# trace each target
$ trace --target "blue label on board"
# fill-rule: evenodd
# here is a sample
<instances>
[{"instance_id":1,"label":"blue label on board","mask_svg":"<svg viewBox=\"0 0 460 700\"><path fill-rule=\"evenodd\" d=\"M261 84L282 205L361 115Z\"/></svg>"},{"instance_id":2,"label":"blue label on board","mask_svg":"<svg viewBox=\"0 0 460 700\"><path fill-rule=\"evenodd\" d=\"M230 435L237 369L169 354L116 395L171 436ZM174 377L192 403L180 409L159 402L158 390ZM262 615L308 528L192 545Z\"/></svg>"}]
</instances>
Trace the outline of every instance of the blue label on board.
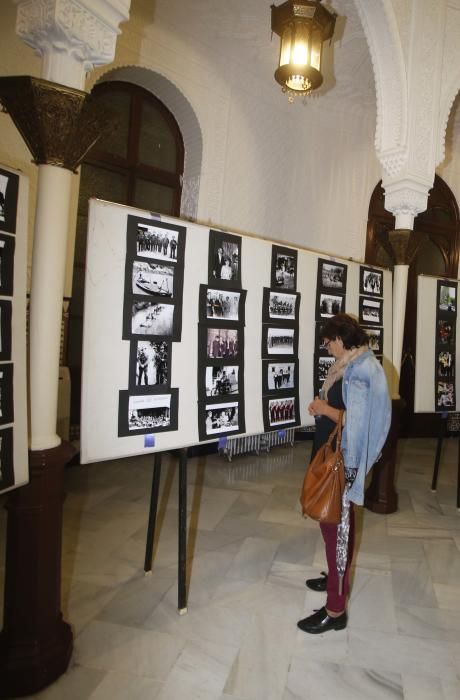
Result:
<instances>
[{"instance_id":1,"label":"blue label on board","mask_svg":"<svg viewBox=\"0 0 460 700\"><path fill-rule=\"evenodd\" d=\"M227 443L227 438L226 436L224 437L219 438L218 443L218 448L219 450L225 448Z\"/></svg>"},{"instance_id":2,"label":"blue label on board","mask_svg":"<svg viewBox=\"0 0 460 700\"><path fill-rule=\"evenodd\" d=\"M144 447L155 447L155 436L150 434L146 434L145 436L144 434Z\"/></svg>"},{"instance_id":3,"label":"blue label on board","mask_svg":"<svg viewBox=\"0 0 460 700\"><path fill-rule=\"evenodd\" d=\"M284 439L286 435L286 431L284 430L279 430L278 432L278 436L282 439Z\"/></svg>"}]
</instances>

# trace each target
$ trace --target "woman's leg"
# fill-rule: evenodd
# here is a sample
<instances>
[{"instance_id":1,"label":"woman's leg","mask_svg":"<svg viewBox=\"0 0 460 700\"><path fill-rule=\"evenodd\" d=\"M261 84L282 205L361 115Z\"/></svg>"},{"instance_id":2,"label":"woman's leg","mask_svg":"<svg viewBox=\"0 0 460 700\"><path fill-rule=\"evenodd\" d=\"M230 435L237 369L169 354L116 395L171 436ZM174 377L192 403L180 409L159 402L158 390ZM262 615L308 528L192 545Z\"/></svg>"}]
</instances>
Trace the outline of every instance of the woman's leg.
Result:
<instances>
[{"instance_id":1,"label":"woman's leg","mask_svg":"<svg viewBox=\"0 0 460 700\"><path fill-rule=\"evenodd\" d=\"M348 557L343 581L342 594L339 593L339 577L336 562L337 532L338 526L334 524L320 523L320 527L325 544L328 569L327 596L326 608L329 612L342 614L346 607L346 599L349 592L349 581L350 567L353 555L354 545L354 518L353 505L350 503L350 526L348 548Z\"/></svg>"}]
</instances>

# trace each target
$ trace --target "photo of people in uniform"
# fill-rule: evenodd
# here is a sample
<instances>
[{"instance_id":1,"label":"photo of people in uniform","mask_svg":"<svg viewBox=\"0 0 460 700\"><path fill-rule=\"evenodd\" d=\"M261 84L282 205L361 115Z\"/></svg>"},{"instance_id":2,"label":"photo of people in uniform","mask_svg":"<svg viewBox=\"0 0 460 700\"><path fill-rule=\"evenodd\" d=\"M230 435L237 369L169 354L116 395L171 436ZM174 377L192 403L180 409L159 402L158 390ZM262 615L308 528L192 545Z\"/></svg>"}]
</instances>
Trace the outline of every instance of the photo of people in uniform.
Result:
<instances>
[{"instance_id":1,"label":"photo of people in uniform","mask_svg":"<svg viewBox=\"0 0 460 700\"><path fill-rule=\"evenodd\" d=\"M281 289L291 290L295 290L297 257L294 255L287 254L280 252L275 252L275 286Z\"/></svg>"},{"instance_id":2,"label":"photo of people in uniform","mask_svg":"<svg viewBox=\"0 0 460 700\"><path fill-rule=\"evenodd\" d=\"M240 292L217 290L210 288L207 290L206 301L206 318L209 319L218 318L233 321L239 321L239 314Z\"/></svg>"},{"instance_id":3,"label":"photo of people in uniform","mask_svg":"<svg viewBox=\"0 0 460 700\"><path fill-rule=\"evenodd\" d=\"M167 384L169 375L169 366L170 362L169 353L169 346L167 342L141 341L137 341L137 347L136 358L135 381L136 385L154 386Z\"/></svg>"},{"instance_id":4,"label":"photo of people in uniform","mask_svg":"<svg viewBox=\"0 0 460 700\"><path fill-rule=\"evenodd\" d=\"M238 329L225 329L207 328L207 358L237 358L239 351L239 338Z\"/></svg>"},{"instance_id":5,"label":"photo of people in uniform","mask_svg":"<svg viewBox=\"0 0 460 700\"><path fill-rule=\"evenodd\" d=\"M269 318L288 320L295 320L296 302L296 295L292 294L287 294L275 292L270 292L269 297Z\"/></svg>"},{"instance_id":6,"label":"photo of people in uniform","mask_svg":"<svg viewBox=\"0 0 460 700\"><path fill-rule=\"evenodd\" d=\"M137 256L151 258L168 261L172 263L177 263L178 232L170 229L166 229L156 226L137 223L136 248Z\"/></svg>"},{"instance_id":7,"label":"photo of people in uniform","mask_svg":"<svg viewBox=\"0 0 460 700\"><path fill-rule=\"evenodd\" d=\"M439 299L438 303L440 312L449 312L456 313L456 296L457 290L456 286L441 285L439 287Z\"/></svg>"},{"instance_id":8,"label":"photo of people in uniform","mask_svg":"<svg viewBox=\"0 0 460 700\"><path fill-rule=\"evenodd\" d=\"M319 313L321 318L327 318L342 312L344 311L344 296L332 295L328 293L321 292L319 296Z\"/></svg>"},{"instance_id":9,"label":"photo of people in uniform","mask_svg":"<svg viewBox=\"0 0 460 700\"><path fill-rule=\"evenodd\" d=\"M369 323L378 325L382 325L382 300L377 300L360 297L360 322L364 323Z\"/></svg>"},{"instance_id":10,"label":"photo of people in uniform","mask_svg":"<svg viewBox=\"0 0 460 700\"><path fill-rule=\"evenodd\" d=\"M129 430L132 431L149 428L168 427L170 424L170 411L171 397L169 393L164 395L153 395L129 396L128 410L129 416L128 420Z\"/></svg>"},{"instance_id":11,"label":"photo of people in uniform","mask_svg":"<svg viewBox=\"0 0 460 700\"><path fill-rule=\"evenodd\" d=\"M234 403L209 404L205 406L206 413L205 424L205 431L206 435L210 435L229 432L230 431L236 431L239 429L238 416L238 402L232 402Z\"/></svg>"},{"instance_id":12,"label":"photo of people in uniform","mask_svg":"<svg viewBox=\"0 0 460 700\"><path fill-rule=\"evenodd\" d=\"M383 271L368 269L361 266L360 269L360 293L377 296L383 296Z\"/></svg>"},{"instance_id":13,"label":"photo of people in uniform","mask_svg":"<svg viewBox=\"0 0 460 700\"><path fill-rule=\"evenodd\" d=\"M296 421L295 410L295 397L288 397L290 398L275 399L269 400L268 404L269 418L269 422L270 426L294 422Z\"/></svg>"},{"instance_id":14,"label":"photo of people in uniform","mask_svg":"<svg viewBox=\"0 0 460 700\"><path fill-rule=\"evenodd\" d=\"M454 376L454 358L452 353L448 350L442 350L437 353L437 376L451 378Z\"/></svg>"},{"instance_id":15,"label":"photo of people in uniform","mask_svg":"<svg viewBox=\"0 0 460 700\"><path fill-rule=\"evenodd\" d=\"M132 293L137 294L164 297L169 298L173 298L174 274L175 266L134 260L132 270Z\"/></svg>"},{"instance_id":16,"label":"photo of people in uniform","mask_svg":"<svg viewBox=\"0 0 460 700\"><path fill-rule=\"evenodd\" d=\"M173 330L174 304L157 303L148 301L141 301L132 303L132 315L131 332L136 335L155 335L168 336L172 335Z\"/></svg>"},{"instance_id":17,"label":"photo of people in uniform","mask_svg":"<svg viewBox=\"0 0 460 700\"><path fill-rule=\"evenodd\" d=\"M328 289L333 289L337 291L345 291L346 279L346 273L347 269L346 265L327 262L321 259L318 261L320 274L319 281L320 286L327 290Z\"/></svg>"},{"instance_id":18,"label":"photo of people in uniform","mask_svg":"<svg viewBox=\"0 0 460 700\"><path fill-rule=\"evenodd\" d=\"M267 330L267 353L272 355L289 354L294 354L294 342L295 330L290 328L279 328L269 327Z\"/></svg>"},{"instance_id":19,"label":"photo of people in uniform","mask_svg":"<svg viewBox=\"0 0 460 700\"><path fill-rule=\"evenodd\" d=\"M322 384L326 378L328 372L330 368L335 362L335 357L318 357L318 369L317 373L318 381Z\"/></svg>"},{"instance_id":20,"label":"photo of people in uniform","mask_svg":"<svg viewBox=\"0 0 460 700\"><path fill-rule=\"evenodd\" d=\"M206 397L231 395L239 393L238 378L239 367L235 365L219 365L217 366L207 366L205 375L206 393Z\"/></svg>"},{"instance_id":21,"label":"photo of people in uniform","mask_svg":"<svg viewBox=\"0 0 460 700\"><path fill-rule=\"evenodd\" d=\"M438 409L449 409L453 410L455 407L455 387L453 382L449 382L437 381L436 401L436 405Z\"/></svg>"},{"instance_id":22,"label":"photo of people in uniform","mask_svg":"<svg viewBox=\"0 0 460 700\"><path fill-rule=\"evenodd\" d=\"M271 362L267 364L267 371L268 375L267 378L268 390L271 391L286 389L293 389L295 385L295 363L275 363Z\"/></svg>"}]
</instances>

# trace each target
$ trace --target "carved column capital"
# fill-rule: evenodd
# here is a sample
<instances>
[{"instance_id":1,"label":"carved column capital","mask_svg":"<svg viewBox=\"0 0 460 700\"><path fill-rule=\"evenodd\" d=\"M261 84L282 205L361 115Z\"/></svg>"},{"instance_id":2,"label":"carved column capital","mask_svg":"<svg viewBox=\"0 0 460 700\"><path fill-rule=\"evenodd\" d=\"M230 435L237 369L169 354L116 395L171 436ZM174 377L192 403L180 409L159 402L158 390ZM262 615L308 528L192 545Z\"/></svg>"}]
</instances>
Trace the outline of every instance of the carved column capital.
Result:
<instances>
[{"instance_id":1,"label":"carved column capital","mask_svg":"<svg viewBox=\"0 0 460 700\"><path fill-rule=\"evenodd\" d=\"M413 179L406 178L395 181L383 183L385 191L385 208L395 216L396 220L396 229L413 229L414 221L415 217L420 213L426 211L429 191L432 186L432 182L428 183Z\"/></svg>"},{"instance_id":2,"label":"carved column capital","mask_svg":"<svg viewBox=\"0 0 460 700\"><path fill-rule=\"evenodd\" d=\"M36 164L46 164L58 166L75 171L88 151L113 124L113 116L100 102L85 92L30 76L0 77L0 102L4 110L9 113L30 151Z\"/></svg>"}]
</instances>

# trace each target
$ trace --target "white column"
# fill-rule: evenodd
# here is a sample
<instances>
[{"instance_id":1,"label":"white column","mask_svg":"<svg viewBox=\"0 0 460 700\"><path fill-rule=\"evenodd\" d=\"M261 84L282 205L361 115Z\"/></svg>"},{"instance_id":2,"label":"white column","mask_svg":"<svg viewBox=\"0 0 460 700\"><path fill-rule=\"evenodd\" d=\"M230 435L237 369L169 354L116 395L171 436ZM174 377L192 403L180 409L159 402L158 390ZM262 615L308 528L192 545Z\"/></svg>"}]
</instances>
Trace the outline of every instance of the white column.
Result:
<instances>
[{"instance_id":1,"label":"white column","mask_svg":"<svg viewBox=\"0 0 460 700\"><path fill-rule=\"evenodd\" d=\"M392 394L393 398L399 398L399 386L404 332L408 277L409 265L398 264L394 266L393 289L393 371Z\"/></svg>"}]
</instances>

